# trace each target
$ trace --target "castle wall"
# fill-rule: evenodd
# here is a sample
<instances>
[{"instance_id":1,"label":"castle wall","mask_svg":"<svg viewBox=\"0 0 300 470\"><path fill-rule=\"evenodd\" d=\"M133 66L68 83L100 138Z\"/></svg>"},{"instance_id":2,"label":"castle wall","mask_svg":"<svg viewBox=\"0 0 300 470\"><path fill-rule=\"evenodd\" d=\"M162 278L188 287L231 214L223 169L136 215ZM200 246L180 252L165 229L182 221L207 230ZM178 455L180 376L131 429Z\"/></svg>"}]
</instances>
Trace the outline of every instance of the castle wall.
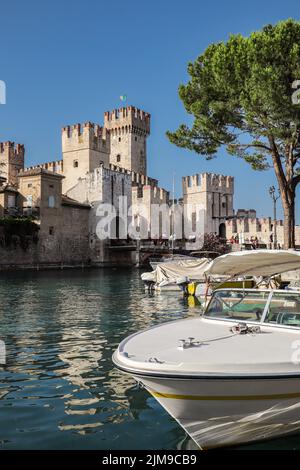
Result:
<instances>
[{"instance_id":1,"label":"castle wall","mask_svg":"<svg viewBox=\"0 0 300 470\"><path fill-rule=\"evenodd\" d=\"M245 242L250 242L251 237L257 237L260 244L266 244L269 248L270 244L270 236L274 234L274 221L270 218L249 218L234 218L226 221L226 237L228 239L237 235ZM284 245L284 235L283 220L277 220L276 225L277 242L282 248ZM300 247L300 226L295 226L296 245Z\"/></svg>"},{"instance_id":2,"label":"castle wall","mask_svg":"<svg viewBox=\"0 0 300 470\"><path fill-rule=\"evenodd\" d=\"M6 247L0 246L0 270L20 268L31 268L38 265L39 260L38 253L39 249L37 244L31 243L25 252L20 246L11 245L10 247Z\"/></svg>"},{"instance_id":3,"label":"castle wall","mask_svg":"<svg viewBox=\"0 0 300 470\"><path fill-rule=\"evenodd\" d=\"M132 204L133 208L132 213L132 222L135 227L141 227L144 223L147 233L146 239L151 237L151 231L154 238L158 238L162 237L164 230L162 225L158 220L155 228L150 226L156 215L154 212L153 204L157 206L157 211L159 205L169 205L169 192L156 186L147 185L143 186L136 186L132 188Z\"/></svg>"},{"instance_id":4,"label":"castle wall","mask_svg":"<svg viewBox=\"0 0 300 470\"><path fill-rule=\"evenodd\" d=\"M53 263L68 265L78 265L82 264L87 265L90 263L89 240L89 212L88 208L67 206L61 205L60 215L54 214L45 221L41 223L40 240L39 242L38 259L40 263ZM54 228L53 235L49 233L50 222ZM63 220L63 224L60 224L61 220Z\"/></svg>"},{"instance_id":5,"label":"castle wall","mask_svg":"<svg viewBox=\"0 0 300 470\"><path fill-rule=\"evenodd\" d=\"M126 215L128 209L132 203L132 174L123 169L113 169L102 166L87 174L84 178L79 179L76 185L68 191L67 195L79 201L91 203L91 208L89 216L89 224L90 252L91 259L94 264L102 264L109 263L110 255L108 246L110 241L106 239L102 240L97 235L97 226L100 221L102 216L96 213L101 204L108 204L114 206L115 210L115 215L119 217L119 199L122 195L127 198L127 202ZM111 222L112 238L116 237L121 234L116 233L116 221L114 217ZM131 218L127 216L127 224L130 223Z\"/></svg>"},{"instance_id":6,"label":"castle wall","mask_svg":"<svg viewBox=\"0 0 300 470\"><path fill-rule=\"evenodd\" d=\"M131 205L131 196L132 176L131 172L128 172L123 169L117 169L105 168L103 165L93 171L85 175L85 177L80 178L75 186L67 191L68 196L80 202L86 202L93 203L98 202L114 204L116 207L118 204L118 198L121 196L127 196L129 205Z\"/></svg>"}]
</instances>

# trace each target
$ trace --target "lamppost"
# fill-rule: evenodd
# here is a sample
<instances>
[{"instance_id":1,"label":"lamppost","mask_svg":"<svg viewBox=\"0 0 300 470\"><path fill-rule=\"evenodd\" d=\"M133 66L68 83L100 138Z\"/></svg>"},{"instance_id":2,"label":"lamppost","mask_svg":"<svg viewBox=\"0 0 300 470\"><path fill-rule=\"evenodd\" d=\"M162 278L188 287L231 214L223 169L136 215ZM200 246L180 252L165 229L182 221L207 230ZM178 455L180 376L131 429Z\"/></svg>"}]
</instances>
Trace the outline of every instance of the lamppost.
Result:
<instances>
[{"instance_id":1,"label":"lamppost","mask_svg":"<svg viewBox=\"0 0 300 470\"><path fill-rule=\"evenodd\" d=\"M276 250L277 246L277 227L276 220L277 222L276 205L277 201L280 197L280 193L277 197L276 195L276 191L274 186L271 186L269 189L269 193L273 201L274 217L273 228L274 226L274 234L273 241L274 247Z\"/></svg>"}]
</instances>

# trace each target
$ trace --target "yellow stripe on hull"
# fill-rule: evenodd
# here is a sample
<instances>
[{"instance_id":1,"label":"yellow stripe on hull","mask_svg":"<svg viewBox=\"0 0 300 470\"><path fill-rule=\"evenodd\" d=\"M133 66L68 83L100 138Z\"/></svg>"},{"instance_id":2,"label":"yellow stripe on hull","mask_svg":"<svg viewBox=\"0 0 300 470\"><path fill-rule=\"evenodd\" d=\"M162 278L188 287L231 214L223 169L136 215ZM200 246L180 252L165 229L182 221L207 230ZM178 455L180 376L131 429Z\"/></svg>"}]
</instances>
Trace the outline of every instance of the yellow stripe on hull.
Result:
<instances>
[{"instance_id":1,"label":"yellow stripe on hull","mask_svg":"<svg viewBox=\"0 0 300 470\"><path fill-rule=\"evenodd\" d=\"M202 396L192 395L172 394L162 393L149 390L150 393L156 398L178 399L185 400L191 400L214 401L218 401L229 400L233 401L238 400L268 400L285 399L289 399L300 398L300 392L296 393L285 394L263 395L259 395L227 396Z\"/></svg>"}]
</instances>

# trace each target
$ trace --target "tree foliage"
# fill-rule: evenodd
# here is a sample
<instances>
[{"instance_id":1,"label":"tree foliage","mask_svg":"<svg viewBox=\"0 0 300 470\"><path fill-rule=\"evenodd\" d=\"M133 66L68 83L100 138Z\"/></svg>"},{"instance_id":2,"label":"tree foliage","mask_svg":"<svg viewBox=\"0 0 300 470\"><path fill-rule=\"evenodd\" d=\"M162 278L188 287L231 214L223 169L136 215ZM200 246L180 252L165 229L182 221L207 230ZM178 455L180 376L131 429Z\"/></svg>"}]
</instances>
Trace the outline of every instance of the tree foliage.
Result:
<instances>
[{"instance_id":1,"label":"tree foliage","mask_svg":"<svg viewBox=\"0 0 300 470\"><path fill-rule=\"evenodd\" d=\"M202 155L208 160L214 158L220 146L224 146L229 154L242 158L256 170L274 169L278 181L286 218L293 209L296 187L300 180L300 105L292 103L292 95L295 91L292 87L294 81L300 79L300 23L290 19L274 25L267 25L261 31L253 32L248 38L241 35L231 35L228 41L212 44L192 63L187 66L190 77L188 84L179 86L179 94L188 113L194 116L193 126L181 125L177 131L167 133L170 141L180 147L187 148Z\"/></svg>"},{"instance_id":2,"label":"tree foliage","mask_svg":"<svg viewBox=\"0 0 300 470\"><path fill-rule=\"evenodd\" d=\"M218 255L222 255L230 251L228 246L226 244L226 240L220 239L221 238L217 235L213 233L206 233L205 235L204 233L203 247L202 245L201 251L205 252L205 251L213 253L213 252L217 254Z\"/></svg>"},{"instance_id":3,"label":"tree foliage","mask_svg":"<svg viewBox=\"0 0 300 470\"><path fill-rule=\"evenodd\" d=\"M21 217L17 218L13 217L2 217L0 220L0 244L8 247L12 245L16 246L20 245L25 251L29 246L30 242L37 243L38 237L39 225L34 222L30 219L25 217Z\"/></svg>"}]
</instances>

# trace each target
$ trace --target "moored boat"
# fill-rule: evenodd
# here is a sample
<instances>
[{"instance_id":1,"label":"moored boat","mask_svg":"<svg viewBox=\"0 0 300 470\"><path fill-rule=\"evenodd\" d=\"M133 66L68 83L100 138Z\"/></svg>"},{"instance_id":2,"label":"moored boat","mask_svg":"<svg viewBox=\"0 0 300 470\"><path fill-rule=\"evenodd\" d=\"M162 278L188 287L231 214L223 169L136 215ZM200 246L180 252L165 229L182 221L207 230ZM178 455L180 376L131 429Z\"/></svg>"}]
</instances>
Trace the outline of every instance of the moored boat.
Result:
<instances>
[{"instance_id":1,"label":"moored boat","mask_svg":"<svg viewBox=\"0 0 300 470\"><path fill-rule=\"evenodd\" d=\"M178 422L199 446L204 449L250 442L300 432L300 291L261 289L218 289L213 294L203 315L195 318L166 323L133 335L123 341L113 356L114 363L122 370L134 376ZM273 275L300 267L300 252L285 252L286 256L272 257L274 265L264 265L257 261L257 270L249 257L249 269L253 275Z\"/></svg>"},{"instance_id":2,"label":"moored boat","mask_svg":"<svg viewBox=\"0 0 300 470\"><path fill-rule=\"evenodd\" d=\"M211 260L206 258L196 259L198 258L187 259L183 259L157 264L155 270L151 272L142 273L141 278L144 282L146 287L150 290L154 290L165 291L169 290L173 291L182 291L180 285L188 282L190 280L202 278L204 282L204 277L203 273L209 264Z\"/></svg>"}]
</instances>

